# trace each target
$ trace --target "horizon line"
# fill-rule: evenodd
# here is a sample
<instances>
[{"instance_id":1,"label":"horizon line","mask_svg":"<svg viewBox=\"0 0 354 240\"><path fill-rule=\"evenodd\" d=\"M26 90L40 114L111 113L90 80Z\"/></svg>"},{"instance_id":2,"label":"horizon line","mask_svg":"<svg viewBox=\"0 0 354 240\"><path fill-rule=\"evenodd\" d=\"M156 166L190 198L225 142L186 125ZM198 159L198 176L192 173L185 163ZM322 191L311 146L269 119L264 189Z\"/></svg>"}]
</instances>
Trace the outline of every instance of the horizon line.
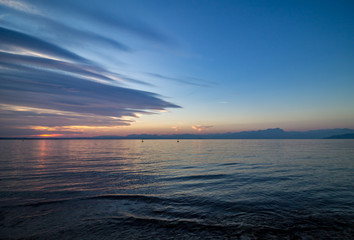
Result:
<instances>
[{"instance_id":1,"label":"horizon line","mask_svg":"<svg viewBox=\"0 0 354 240\"><path fill-rule=\"evenodd\" d=\"M280 128L269 128L267 129L261 129L257 130L233 132L213 133L186 133L164 134L149 134L145 133L139 134L131 134L123 136L117 135L104 135L85 137L64 137L66 136L61 137L54 133L52 137L47 135L45 136L38 135L34 136L22 137L0 137L1 140L9 140L13 139L15 140L60 139L130 139L134 140L137 139L185 139L324 139L328 138L343 137L340 135L354 135L354 129L345 128L320 129L301 131L286 131Z\"/></svg>"}]
</instances>

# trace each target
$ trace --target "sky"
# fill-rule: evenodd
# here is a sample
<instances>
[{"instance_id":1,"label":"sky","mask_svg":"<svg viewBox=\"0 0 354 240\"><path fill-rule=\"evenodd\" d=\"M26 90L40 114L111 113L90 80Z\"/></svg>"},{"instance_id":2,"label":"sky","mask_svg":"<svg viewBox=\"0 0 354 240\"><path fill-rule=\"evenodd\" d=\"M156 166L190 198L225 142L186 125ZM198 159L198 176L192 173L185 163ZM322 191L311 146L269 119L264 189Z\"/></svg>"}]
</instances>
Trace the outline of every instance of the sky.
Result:
<instances>
[{"instance_id":1,"label":"sky","mask_svg":"<svg viewBox=\"0 0 354 240\"><path fill-rule=\"evenodd\" d=\"M248 0L221 1L198 0L75 0L0 0L0 137L86 137L108 135L196 133L200 134L232 132L273 128L301 131L312 129L343 128L354 128L354 2L341 0L332 1Z\"/></svg>"}]
</instances>

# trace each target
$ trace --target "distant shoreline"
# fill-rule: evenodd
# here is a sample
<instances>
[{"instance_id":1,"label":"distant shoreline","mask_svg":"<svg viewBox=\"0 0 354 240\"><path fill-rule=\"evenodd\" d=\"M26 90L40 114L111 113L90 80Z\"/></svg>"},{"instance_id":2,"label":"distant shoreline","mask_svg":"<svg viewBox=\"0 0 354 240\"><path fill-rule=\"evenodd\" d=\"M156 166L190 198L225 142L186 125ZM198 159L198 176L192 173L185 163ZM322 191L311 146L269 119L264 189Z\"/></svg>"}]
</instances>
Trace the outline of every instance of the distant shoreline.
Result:
<instances>
[{"instance_id":1,"label":"distant shoreline","mask_svg":"<svg viewBox=\"0 0 354 240\"><path fill-rule=\"evenodd\" d=\"M295 139L285 138L273 138L275 139L267 138L255 138L249 139L245 138L241 139L241 138L236 139L208 138L190 138L186 139L178 139L181 140L354 140L354 138L299 138ZM0 138L0 142L2 140L19 140L23 141L42 140L140 140L142 139L122 138L115 138L117 139L111 138ZM152 139L143 139L144 141L153 140L178 140L176 139L156 138Z\"/></svg>"},{"instance_id":2,"label":"distant shoreline","mask_svg":"<svg viewBox=\"0 0 354 240\"><path fill-rule=\"evenodd\" d=\"M143 140L162 139L170 140L177 139L196 139L265 139L354 139L354 129L343 128L329 129L314 130L304 131L285 131L279 128L274 128L270 129L261 130L253 131L231 132L226 133L204 134L174 134L168 135L146 134L134 134L126 136L106 135L102 136L88 137L0 137L0 140L39 140L43 139L60 140L91 140L104 139L108 140L111 139L117 140L121 139L132 140L138 140L145 139Z\"/></svg>"}]
</instances>

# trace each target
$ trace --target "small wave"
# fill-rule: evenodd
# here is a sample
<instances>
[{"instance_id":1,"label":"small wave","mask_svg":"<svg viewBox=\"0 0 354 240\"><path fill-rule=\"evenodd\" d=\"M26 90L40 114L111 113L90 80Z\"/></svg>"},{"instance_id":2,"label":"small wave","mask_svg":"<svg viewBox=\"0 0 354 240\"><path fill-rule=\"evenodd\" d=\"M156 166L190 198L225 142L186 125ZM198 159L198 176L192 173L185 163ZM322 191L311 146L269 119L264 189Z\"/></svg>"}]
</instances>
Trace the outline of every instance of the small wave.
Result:
<instances>
[{"instance_id":1,"label":"small wave","mask_svg":"<svg viewBox=\"0 0 354 240\"><path fill-rule=\"evenodd\" d=\"M194 175L178 177L168 178L167 178L163 180L172 181L181 181L198 180L207 180L220 179L230 176L227 174L206 174L208 175L202 174L204 175Z\"/></svg>"},{"instance_id":2,"label":"small wave","mask_svg":"<svg viewBox=\"0 0 354 240\"><path fill-rule=\"evenodd\" d=\"M240 224L234 224L228 225L218 224L206 223L201 220L197 219L193 220L189 219L184 219L180 218L172 219L153 217L137 216L138 215L127 214L124 218L120 217L112 217L112 220L120 221L124 220L124 223L135 226L147 226L151 225L155 228L169 228L189 230L196 231L204 230L213 231L217 230L225 232L227 230L231 228L236 229L240 227Z\"/></svg>"},{"instance_id":3,"label":"small wave","mask_svg":"<svg viewBox=\"0 0 354 240\"><path fill-rule=\"evenodd\" d=\"M129 214L122 217L110 217L111 221L118 223L121 226L129 226L129 229L134 229L139 232L144 232L143 229L148 229L152 230L144 237L147 239L152 239L155 237L159 236L166 231L172 231L180 236L184 238L191 237L194 239L247 239L301 239L305 237L317 236L320 240L325 236L334 236L339 232L326 229L327 228L318 228L318 226L304 226L298 225L285 227L280 224L274 224L278 226L270 226L266 224L247 224L243 222L234 222L229 224L213 222L208 222L201 219L197 219L193 220L177 218L178 219L169 219L157 217L138 216L136 215ZM349 239L347 235L344 239Z\"/></svg>"},{"instance_id":4,"label":"small wave","mask_svg":"<svg viewBox=\"0 0 354 240\"><path fill-rule=\"evenodd\" d=\"M45 205L57 204L61 204L70 202L74 201L97 200L123 200L138 201L146 203L150 203L169 204L177 203L181 204L182 202L186 200L180 199L182 200L176 199L169 199L156 196L137 194L107 194L103 195L100 195L81 197L61 199L49 200L42 200L34 202L20 203L20 204L5 206L6 207L37 207Z\"/></svg>"},{"instance_id":5,"label":"small wave","mask_svg":"<svg viewBox=\"0 0 354 240\"><path fill-rule=\"evenodd\" d=\"M162 202L166 201L166 200L156 196L145 195L131 194L107 194L105 195L100 195L91 197L87 197L86 199L91 200L99 199L116 200L131 200L147 202L147 203Z\"/></svg>"},{"instance_id":6,"label":"small wave","mask_svg":"<svg viewBox=\"0 0 354 240\"><path fill-rule=\"evenodd\" d=\"M25 206L38 207L44 205L56 204L61 203L70 202L68 201L77 200L75 199L60 199L56 200L40 201L37 202L27 203L20 205L16 205L19 206Z\"/></svg>"},{"instance_id":7,"label":"small wave","mask_svg":"<svg viewBox=\"0 0 354 240\"><path fill-rule=\"evenodd\" d=\"M221 166L230 166L237 165L241 165L244 163L232 162L230 163L223 163L218 165Z\"/></svg>"},{"instance_id":8,"label":"small wave","mask_svg":"<svg viewBox=\"0 0 354 240\"><path fill-rule=\"evenodd\" d=\"M144 195L130 194L107 194L105 195L100 195L83 197L71 198L61 199L49 200L45 200L39 201L20 204L14 205L11 207L37 207L45 205L58 204L66 203L71 201L90 200L127 200L142 201L148 203L153 203L157 202L162 203L166 201L167 201L167 199L163 199L159 197L155 196ZM10 207L12 206L8 206L6 207Z\"/></svg>"}]
</instances>

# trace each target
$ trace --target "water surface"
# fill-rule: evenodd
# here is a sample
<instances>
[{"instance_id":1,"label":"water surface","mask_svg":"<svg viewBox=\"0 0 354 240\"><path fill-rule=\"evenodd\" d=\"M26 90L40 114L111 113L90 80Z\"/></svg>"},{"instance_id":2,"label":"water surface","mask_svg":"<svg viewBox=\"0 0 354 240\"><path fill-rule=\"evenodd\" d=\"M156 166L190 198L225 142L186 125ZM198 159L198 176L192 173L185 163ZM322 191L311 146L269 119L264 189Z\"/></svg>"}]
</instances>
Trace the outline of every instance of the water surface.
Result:
<instances>
[{"instance_id":1,"label":"water surface","mask_svg":"<svg viewBox=\"0 0 354 240\"><path fill-rule=\"evenodd\" d=\"M147 140L143 142L135 140L1 140L0 145L0 239L7 239L351 239L354 235L354 140L182 140L178 143L174 140Z\"/></svg>"}]
</instances>

